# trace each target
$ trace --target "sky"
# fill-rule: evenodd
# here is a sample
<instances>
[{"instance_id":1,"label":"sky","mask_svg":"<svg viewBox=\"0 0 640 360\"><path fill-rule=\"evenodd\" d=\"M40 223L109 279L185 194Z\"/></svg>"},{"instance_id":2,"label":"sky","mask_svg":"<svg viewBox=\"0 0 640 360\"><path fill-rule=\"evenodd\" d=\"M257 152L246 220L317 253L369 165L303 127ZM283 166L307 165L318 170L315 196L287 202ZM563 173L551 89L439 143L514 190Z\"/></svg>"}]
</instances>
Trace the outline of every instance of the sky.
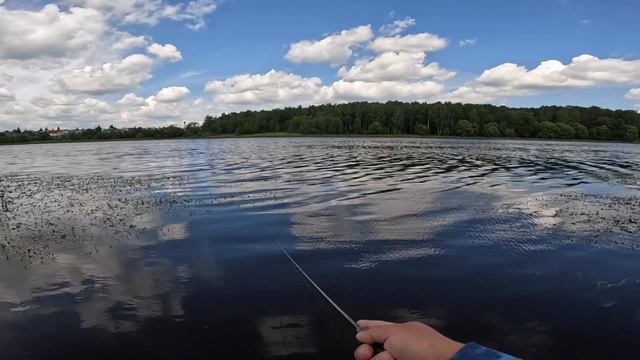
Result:
<instances>
[{"instance_id":1,"label":"sky","mask_svg":"<svg viewBox=\"0 0 640 360\"><path fill-rule=\"evenodd\" d=\"M76 0L44 1L0 0L0 129L79 128L113 125L117 127L181 125L226 112L352 101L399 101L485 103L518 107L534 107L544 105L575 105L640 110L640 0L509 0L391 1L369 0L199 0L187 1L157 0Z\"/></svg>"}]
</instances>

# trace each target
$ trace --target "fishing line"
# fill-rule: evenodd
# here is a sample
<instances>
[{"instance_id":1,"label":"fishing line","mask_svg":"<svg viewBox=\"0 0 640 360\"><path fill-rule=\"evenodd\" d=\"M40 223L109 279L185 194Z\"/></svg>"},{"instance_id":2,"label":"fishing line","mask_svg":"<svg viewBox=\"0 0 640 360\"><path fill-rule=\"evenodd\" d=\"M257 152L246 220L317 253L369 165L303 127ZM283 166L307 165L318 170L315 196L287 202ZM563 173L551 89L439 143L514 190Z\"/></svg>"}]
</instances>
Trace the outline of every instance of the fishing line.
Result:
<instances>
[{"instance_id":1,"label":"fishing line","mask_svg":"<svg viewBox=\"0 0 640 360\"><path fill-rule=\"evenodd\" d=\"M352 317L347 314L342 308L331 299L301 267L286 250L283 245L279 243L280 248L290 261L297 269L308 281L325 299L328 302L355 328L357 332L364 330L366 330L359 327Z\"/></svg>"}]
</instances>

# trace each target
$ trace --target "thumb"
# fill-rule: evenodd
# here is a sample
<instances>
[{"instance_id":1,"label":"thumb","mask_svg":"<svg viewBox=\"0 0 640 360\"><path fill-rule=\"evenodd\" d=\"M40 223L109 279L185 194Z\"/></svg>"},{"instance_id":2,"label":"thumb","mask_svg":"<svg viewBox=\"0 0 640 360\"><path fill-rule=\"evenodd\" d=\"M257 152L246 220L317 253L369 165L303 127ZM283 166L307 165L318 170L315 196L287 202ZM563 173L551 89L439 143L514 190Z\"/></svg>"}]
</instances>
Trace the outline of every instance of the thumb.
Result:
<instances>
[{"instance_id":1,"label":"thumb","mask_svg":"<svg viewBox=\"0 0 640 360\"><path fill-rule=\"evenodd\" d=\"M359 341L363 343L370 344L378 343L383 344L393 333L396 329L396 325L386 325L382 326L378 326L370 328L368 330L360 332L355 336Z\"/></svg>"}]
</instances>

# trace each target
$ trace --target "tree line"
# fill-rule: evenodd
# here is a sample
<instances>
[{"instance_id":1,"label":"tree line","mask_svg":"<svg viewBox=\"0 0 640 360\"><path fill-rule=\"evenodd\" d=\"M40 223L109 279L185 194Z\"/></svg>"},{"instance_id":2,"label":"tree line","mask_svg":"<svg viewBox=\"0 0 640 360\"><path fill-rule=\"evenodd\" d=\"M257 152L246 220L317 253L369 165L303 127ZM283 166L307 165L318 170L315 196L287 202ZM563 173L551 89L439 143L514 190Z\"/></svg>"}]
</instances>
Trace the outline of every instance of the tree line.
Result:
<instances>
[{"instance_id":1,"label":"tree line","mask_svg":"<svg viewBox=\"0 0 640 360\"><path fill-rule=\"evenodd\" d=\"M34 142L77 141L85 141L129 139L155 139L189 137L196 137L202 135L200 123L189 123L182 127L172 126L153 128L145 128L141 127L125 128L120 129L113 126L104 129L99 126L87 129L62 130L58 128L52 133L47 128L36 130L23 130L19 128L11 131L0 132L0 144L10 144Z\"/></svg>"},{"instance_id":2,"label":"tree line","mask_svg":"<svg viewBox=\"0 0 640 360\"><path fill-rule=\"evenodd\" d=\"M176 138L185 137L276 134L329 135L399 135L528 138L557 139L585 139L636 142L639 136L640 114L634 111L612 110L596 107L556 106L545 106L537 108L510 108L503 106L451 103L407 103L397 102L377 103L358 102L346 104L333 104L303 107L293 107L271 110L234 112L217 116L206 116L202 124L190 123L181 127L173 126L154 128L139 127L119 129L112 126L104 129L99 126L91 129L59 130L52 132L47 129L31 130L16 129L11 131L0 132L0 143L20 143L36 141L71 141L94 140Z\"/></svg>"},{"instance_id":3,"label":"tree line","mask_svg":"<svg viewBox=\"0 0 640 360\"><path fill-rule=\"evenodd\" d=\"M296 133L308 135L411 135L524 138L613 140L634 142L638 140L640 124L640 114L634 111L612 110L597 107L555 106L545 106L537 108L510 108L502 106L450 103L404 103L400 102L372 103L361 102L355 103L288 108L265 111L247 111L206 117L201 129L204 133L226 135L230 134L243 135L279 132Z\"/></svg>"}]
</instances>

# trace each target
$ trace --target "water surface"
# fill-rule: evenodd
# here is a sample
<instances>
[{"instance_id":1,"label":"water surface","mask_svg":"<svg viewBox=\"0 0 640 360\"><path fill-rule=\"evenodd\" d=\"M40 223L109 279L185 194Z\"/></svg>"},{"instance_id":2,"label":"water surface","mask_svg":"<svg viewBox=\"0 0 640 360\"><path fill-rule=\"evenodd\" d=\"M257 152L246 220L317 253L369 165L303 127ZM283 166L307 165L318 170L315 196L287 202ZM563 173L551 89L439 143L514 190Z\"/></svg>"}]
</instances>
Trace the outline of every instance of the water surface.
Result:
<instances>
[{"instance_id":1,"label":"water surface","mask_svg":"<svg viewBox=\"0 0 640 360\"><path fill-rule=\"evenodd\" d=\"M290 138L286 139L233 139L81 143L0 147L0 352L3 358L250 358L349 359L354 348L353 329L309 287L280 251L283 244L314 279L354 317L425 322L461 341L475 341L527 358L634 358L640 327L640 146L625 144L426 139Z\"/></svg>"}]
</instances>

